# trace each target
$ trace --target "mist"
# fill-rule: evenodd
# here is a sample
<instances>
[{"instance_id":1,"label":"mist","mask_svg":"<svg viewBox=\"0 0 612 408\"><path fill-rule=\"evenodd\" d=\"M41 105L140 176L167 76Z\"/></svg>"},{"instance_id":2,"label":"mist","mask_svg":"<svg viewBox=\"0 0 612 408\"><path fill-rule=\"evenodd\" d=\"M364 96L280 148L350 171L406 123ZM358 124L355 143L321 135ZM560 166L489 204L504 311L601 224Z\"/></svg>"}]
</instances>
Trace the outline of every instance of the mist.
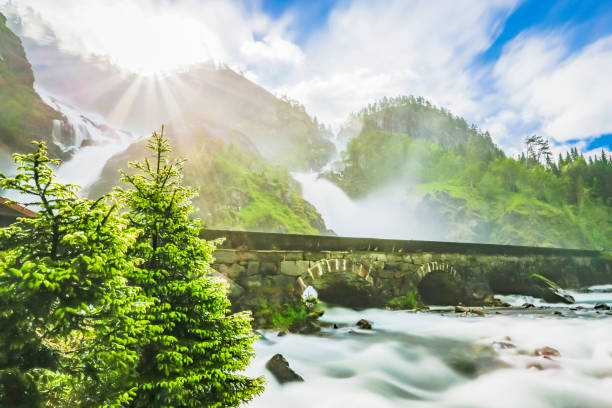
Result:
<instances>
[{"instance_id":1,"label":"mist","mask_svg":"<svg viewBox=\"0 0 612 408\"><path fill-rule=\"evenodd\" d=\"M341 188L325 178L315 173L297 173L292 176L301 183L303 197L317 208L329 228L336 234L341 236L417 240L446 240L445 228L434 212L425 208L421 199L421 195L414 190L412 185L406 181L396 181L372 192L364 197L356 200L351 199Z\"/></svg>"}]
</instances>

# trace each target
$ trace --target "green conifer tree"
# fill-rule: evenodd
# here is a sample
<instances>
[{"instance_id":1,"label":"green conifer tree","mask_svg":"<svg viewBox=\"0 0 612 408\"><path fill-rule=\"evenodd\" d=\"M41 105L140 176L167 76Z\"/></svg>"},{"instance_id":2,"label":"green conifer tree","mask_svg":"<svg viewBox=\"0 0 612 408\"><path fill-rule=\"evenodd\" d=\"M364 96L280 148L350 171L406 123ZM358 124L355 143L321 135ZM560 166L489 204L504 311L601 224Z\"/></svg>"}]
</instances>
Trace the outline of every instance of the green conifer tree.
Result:
<instances>
[{"instance_id":1,"label":"green conifer tree","mask_svg":"<svg viewBox=\"0 0 612 408\"><path fill-rule=\"evenodd\" d=\"M38 208L38 216L31 219L22 218L8 228L0 229L0 397L0 407L34 407L40 404L52 407L89 407L122 405L130 399L129 387L125 386L131 378L131 368L139 358L133 348L148 322L133 317L143 315L149 303L141 294L139 289L128 284L126 276L134 277L138 272L134 260L126 254L138 234L118 212L115 206L79 198L76 194L78 186L56 183L53 169L60 161L48 158L45 143L38 143L35 154L14 155L19 170L13 178L0 174L0 188L18 193Z\"/></svg>"},{"instance_id":2,"label":"green conifer tree","mask_svg":"<svg viewBox=\"0 0 612 408\"><path fill-rule=\"evenodd\" d=\"M215 244L199 238L202 221L189 218L194 209L190 203L195 190L182 185L183 162L169 159L170 148L161 128L161 133L154 132L148 145L152 158L129 164L137 173L123 172L123 180L130 188L117 190L116 194L128 210L131 225L144 231L134 251L134 255L145 260L142 266L147 272L146 279L136 282L148 295L158 299L147 315L154 327L142 346L142 356L139 364L136 396L131 406L144 408L165 407L234 407L250 400L263 390L263 379L247 377L236 373L246 368L253 353L251 346L256 337L250 326L251 316L247 313L229 314L230 303L221 284L207 276Z\"/></svg>"}]
</instances>

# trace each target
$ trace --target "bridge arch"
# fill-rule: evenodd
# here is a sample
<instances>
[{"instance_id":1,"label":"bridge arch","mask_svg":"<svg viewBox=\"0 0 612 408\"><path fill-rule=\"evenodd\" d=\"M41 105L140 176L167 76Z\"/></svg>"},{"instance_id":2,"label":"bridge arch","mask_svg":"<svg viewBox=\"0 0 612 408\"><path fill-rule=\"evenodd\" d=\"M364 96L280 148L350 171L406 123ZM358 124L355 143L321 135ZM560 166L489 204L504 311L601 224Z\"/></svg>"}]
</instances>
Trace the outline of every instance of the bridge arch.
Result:
<instances>
[{"instance_id":1,"label":"bridge arch","mask_svg":"<svg viewBox=\"0 0 612 408\"><path fill-rule=\"evenodd\" d=\"M455 267L447 263L438 261L433 261L422 265L417 271L418 280L417 287L419 293L422 299L426 304L441 305L455 305L463 299L465 293L464 292L463 284L460 279Z\"/></svg>"},{"instance_id":2,"label":"bridge arch","mask_svg":"<svg viewBox=\"0 0 612 408\"><path fill-rule=\"evenodd\" d=\"M325 275L332 273L347 273L354 274L370 285L375 284L371 273L371 269L360 263L351 262L351 260L339 258L333 259L324 259L317 262L308 269L308 275L305 277L297 277L297 283L303 291L309 285L306 283L315 283Z\"/></svg>"},{"instance_id":3,"label":"bridge arch","mask_svg":"<svg viewBox=\"0 0 612 408\"><path fill-rule=\"evenodd\" d=\"M346 307L371 307L378 306L379 299L376 295L377 291L372 269L363 264L346 259L324 259L315 263L308 269L307 273L297 278L297 283L303 292L308 286L312 286L318 293L319 299L325 302Z\"/></svg>"},{"instance_id":4,"label":"bridge arch","mask_svg":"<svg viewBox=\"0 0 612 408\"><path fill-rule=\"evenodd\" d=\"M439 271L448 273L453 279L458 279L458 275L456 270L453 266L449 264L444 262L433 261L422 265L417 269L417 274L419 281L422 281L424 277L430 273Z\"/></svg>"}]
</instances>

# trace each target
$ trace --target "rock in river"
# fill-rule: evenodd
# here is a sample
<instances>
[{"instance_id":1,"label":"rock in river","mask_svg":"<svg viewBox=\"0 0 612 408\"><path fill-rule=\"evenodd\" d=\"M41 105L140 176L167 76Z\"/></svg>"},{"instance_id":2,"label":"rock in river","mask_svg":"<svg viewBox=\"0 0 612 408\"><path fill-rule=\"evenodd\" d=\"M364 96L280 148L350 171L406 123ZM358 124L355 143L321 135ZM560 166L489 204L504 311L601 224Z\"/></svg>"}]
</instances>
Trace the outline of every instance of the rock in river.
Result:
<instances>
[{"instance_id":1,"label":"rock in river","mask_svg":"<svg viewBox=\"0 0 612 408\"><path fill-rule=\"evenodd\" d=\"M279 383L282 384L289 382L302 382L305 380L288 366L290 365L285 358L280 354L275 354L266 364L266 368L271 372Z\"/></svg>"},{"instance_id":2,"label":"rock in river","mask_svg":"<svg viewBox=\"0 0 612 408\"><path fill-rule=\"evenodd\" d=\"M556 357L560 356L560 352L557 350L551 347L546 346L535 350L534 353L535 356L550 357Z\"/></svg>"},{"instance_id":3,"label":"rock in river","mask_svg":"<svg viewBox=\"0 0 612 408\"><path fill-rule=\"evenodd\" d=\"M370 322L364 319L361 319L355 324L361 329L367 330L372 329L372 326Z\"/></svg>"},{"instance_id":4,"label":"rock in river","mask_svg":"<svg viewBox=\"0 0 612 408\"><path fill-rule=\"evenodd\" d=\"M610 310L611 308L610 306L604 303L598 303L594 305L594 309L599 310Z\"/></svg>"}]
</instances>

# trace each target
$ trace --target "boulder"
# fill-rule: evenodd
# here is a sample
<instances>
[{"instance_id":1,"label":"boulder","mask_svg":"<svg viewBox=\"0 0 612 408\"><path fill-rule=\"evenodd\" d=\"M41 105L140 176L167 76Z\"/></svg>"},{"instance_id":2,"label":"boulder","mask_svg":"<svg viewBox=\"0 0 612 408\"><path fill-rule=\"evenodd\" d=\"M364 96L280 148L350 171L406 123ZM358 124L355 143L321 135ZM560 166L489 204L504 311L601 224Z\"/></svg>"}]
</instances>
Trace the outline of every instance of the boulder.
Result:
<instances>
[{"instance_id":1,"label":"boulder","mask_svg":"<svg viewBox=\"0 0 612 408\"><path fill-rule=\"evenodd\" d=\"M364 330L368 330L372 329L372 323L364 319L360 319L356 324L359 328Z\"/></svg>"},{"instance_id":2,"label":"boulder","mask_svg":"<svg viewBox=\"0 0 612 408\"><path fill-rule=\"evenodd\" d=\"M562 289L558 288L548 287L547 290L544 290L541 297L545 301L551 303L562 303L571 304L575 303L575 299L568 293Z\"/></svg>"},{"instance_id":3,"label":"boulder","mask_svg":"<svg viewBox=\"0 0 612 408\"><path fill-rule=\"evenodd\" d=\"M546 346L535 350L534 353L535 356L550 357L556 357L560 356L560 352L557 350L551 347Z\"/></svg>"},{"instance_id":4,"label":"boulder","mask_svg":"<svg viewBox=\"0 0 612 408\"><path fill-rule=\"evenodd\" d=\"M535 308L535 306L531 303L524 303L521 307L525 309Z\"/></svg>"},{"instance_id":5,"label":"boulder","mask_svg":"<svg viewBox=\"0 0 612 408\"><path fill-rule=\"evenodd\" d=\"M611 307L608 305L604 303L598 303L594 305L594 309L599 310L611 310Z\"/></svg>"},{"instance_id":6,"label":"boulder","mask_svg":"<svg viewBox=\"0 0 612 408\"><path fill-rule=\"evenodd\" d=\"M484 316L484 309L481 307L469 307L460 305L456 305L458 306L455 306L455 312L458 313L471 313L475 314L479 316Z\"/></svg>"},{"instance_id":7,"label":"boulder","mask_svg":"<svg viewBox=\"0 0 612 408\"><path fill-rule=\"evenodd\" d=\"M266 364L266 368L273 374L276 379L280 384L284 384L288 382L302 382L305 380L289 367L288 361L280 354L275 354Z\"/></svg>"},{"instance_id":8,"label":"boulder","mask_svg":"<svg viewBox=\"0 0 612 408\"><path fill-rule=\"evenodd\" d=\"M470 307L469 310L469 312L477 315L482 317L483 315L484 317L484 309L481 307Z\"/></svg>"}]
</instances>

